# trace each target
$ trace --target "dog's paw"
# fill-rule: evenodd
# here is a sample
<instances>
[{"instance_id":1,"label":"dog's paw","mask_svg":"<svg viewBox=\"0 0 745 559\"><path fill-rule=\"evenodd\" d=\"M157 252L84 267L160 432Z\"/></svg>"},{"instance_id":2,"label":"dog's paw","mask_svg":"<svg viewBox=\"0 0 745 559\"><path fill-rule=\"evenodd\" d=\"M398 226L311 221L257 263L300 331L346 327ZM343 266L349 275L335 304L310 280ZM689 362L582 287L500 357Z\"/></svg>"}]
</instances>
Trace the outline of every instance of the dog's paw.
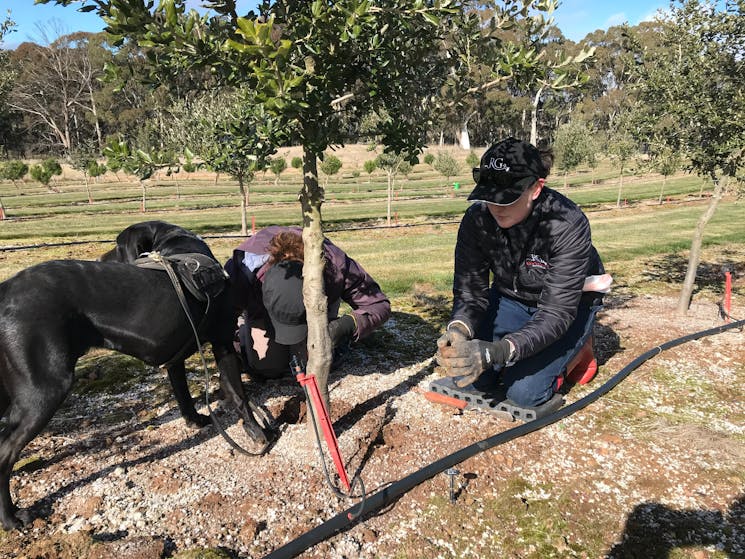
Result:
<instances>
[{"instance_id":1,"label":"dog's paw","mask_svg":"<svg viewBox=\"0 0 745 559\"><path fill-rule=\"evenodd\" d=\"M24 525L28 525L31 520L31 516L26 509L15 514L6 514L0 515L0 523L6 531L18 530L22 529Z\"/></svg>"},{"instance_id":2,"label":"dog's paw","mask_svg":"<svg viewBox=\"0 0 745 559\"><path fill-rule=\"evenodd\" d=\"M197 414L194 416L189 418L185 418L186 425L193 429L200 429L205 427L211 423L209 416L201 414Z\"/></svg>"}]
</instances>

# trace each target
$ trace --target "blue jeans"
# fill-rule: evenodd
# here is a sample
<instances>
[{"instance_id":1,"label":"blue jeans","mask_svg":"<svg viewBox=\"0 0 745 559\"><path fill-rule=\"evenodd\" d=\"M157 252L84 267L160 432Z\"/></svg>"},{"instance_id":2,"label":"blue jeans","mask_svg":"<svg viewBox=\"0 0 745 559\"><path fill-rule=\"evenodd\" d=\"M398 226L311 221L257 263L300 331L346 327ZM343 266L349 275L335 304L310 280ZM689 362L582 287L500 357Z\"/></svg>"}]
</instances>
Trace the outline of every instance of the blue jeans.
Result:
<instances>
[{"instance_id":1,"label":"blue jeans","mask_svg":"<svg viewBox=\"0 0 745 559\"><path fill-rule=\"evenodd\" d=\"M501 381L508 399L519 406L526 407L535 407L548 401L554 394L558 378L565 373L567 364L576 356L592 333L596 314L603 307L599 304L591 305L581 304L578 309L577 317L563 337L534 355L518 361L512 366L485 372L476 384L480 389ZM532 319L538 309L501 295L493 286L490 292L490 302L486 316L477 333L479 339L494 341L501 339L504 335L516 331Z\"/></svg>"}]
</instances>

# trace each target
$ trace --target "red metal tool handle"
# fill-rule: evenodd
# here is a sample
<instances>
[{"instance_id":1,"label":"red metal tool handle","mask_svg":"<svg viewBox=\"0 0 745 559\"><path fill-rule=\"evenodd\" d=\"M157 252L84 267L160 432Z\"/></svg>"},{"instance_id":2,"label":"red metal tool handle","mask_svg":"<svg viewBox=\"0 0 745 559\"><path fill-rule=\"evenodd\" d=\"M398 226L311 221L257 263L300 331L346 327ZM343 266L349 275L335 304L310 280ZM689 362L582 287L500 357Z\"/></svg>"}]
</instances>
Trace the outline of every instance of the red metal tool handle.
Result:
<instances>
[{"instance_id":1,"label":"red metal tool handle","mask_svg":"<svg viewBox=\"0 0 745 559\"><path fill-rule=\"evenodd\" d=\"M296 379L301 385L307 389L311 401L310 404L318 422L321 425L326 443L341 481L347 491L351 491L351 486L340 453L337 439L326 407L320 393L315 375L298 372L296 368Z\"/></svg>"}]
</instances>

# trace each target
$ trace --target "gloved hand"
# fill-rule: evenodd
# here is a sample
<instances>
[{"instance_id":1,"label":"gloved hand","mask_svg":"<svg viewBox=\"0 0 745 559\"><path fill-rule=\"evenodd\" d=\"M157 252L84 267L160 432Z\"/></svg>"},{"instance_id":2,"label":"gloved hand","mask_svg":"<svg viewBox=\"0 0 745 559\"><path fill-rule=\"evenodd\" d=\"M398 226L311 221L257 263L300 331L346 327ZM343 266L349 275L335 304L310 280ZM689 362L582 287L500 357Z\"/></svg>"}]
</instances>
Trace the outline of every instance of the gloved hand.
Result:
<instances>
[{"instance_id":1,"label":"gloved hand","mask_svg":"<svg viewBox=\"0 0 745 559\"><path fill-rule=\"evenodd\" d=\"M457 377L463 377L455 381L456 386L463 387L476 381L483 372L489 368L496 366L503 366L509 358L511 351L510 343L506 340L501 340L494 342L489 342L481 340L471 340L469 341L457 341L453 344L438 349L437 361L441 365L448 376Z\"/></svg>"},{"instance_id":2,"label":"gloved hand","mask_svg":"<svg viewBox=\"0 0 745 559\"><path fill-rule=\"evenodd\" d=\"M328 328L333 347L336 348L346 339L352 338L356 329L356 323L352 315L344 315L329 322Z\"/></svg>"},{"instance_id":3,"label":"gloved hand","mask_svg":"<svg viewBox=\"0 0 745 559\"><path fill-rule=\"evenodd\" d=\"M465 325L458 322L454 322L448 326L446 331L437 341L438 355L441 348L451 346L455 343L469 340L470 336Z\"/></svg>"}]
</instances>

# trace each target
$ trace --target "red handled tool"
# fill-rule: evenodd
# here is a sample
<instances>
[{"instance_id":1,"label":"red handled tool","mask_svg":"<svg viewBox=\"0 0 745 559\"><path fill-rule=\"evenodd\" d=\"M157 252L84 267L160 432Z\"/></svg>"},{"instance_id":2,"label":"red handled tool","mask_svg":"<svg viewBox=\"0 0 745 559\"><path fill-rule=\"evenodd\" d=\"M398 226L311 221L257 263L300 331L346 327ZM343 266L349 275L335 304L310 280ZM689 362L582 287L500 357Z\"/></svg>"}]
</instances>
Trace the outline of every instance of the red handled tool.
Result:
<instances>
[{"instance_id":1,"label":"red handled tool","mask_svg":"<svg viewBox=\"0 0 745 559\"><path fill-rule=\"evenodd\" d=\"M351 491L351 486L339 450L338 441L333 428L326 405L321 397L317 382L315 375L306 373L300 361L297 357L293 356L291 363L292 370L295 375L297 380L304 389L309 398L309 404L312 408L311 413L311 421L314 415L321 426L325 440L340 479L347 491Z\"/></svg>"}]
</instances>

